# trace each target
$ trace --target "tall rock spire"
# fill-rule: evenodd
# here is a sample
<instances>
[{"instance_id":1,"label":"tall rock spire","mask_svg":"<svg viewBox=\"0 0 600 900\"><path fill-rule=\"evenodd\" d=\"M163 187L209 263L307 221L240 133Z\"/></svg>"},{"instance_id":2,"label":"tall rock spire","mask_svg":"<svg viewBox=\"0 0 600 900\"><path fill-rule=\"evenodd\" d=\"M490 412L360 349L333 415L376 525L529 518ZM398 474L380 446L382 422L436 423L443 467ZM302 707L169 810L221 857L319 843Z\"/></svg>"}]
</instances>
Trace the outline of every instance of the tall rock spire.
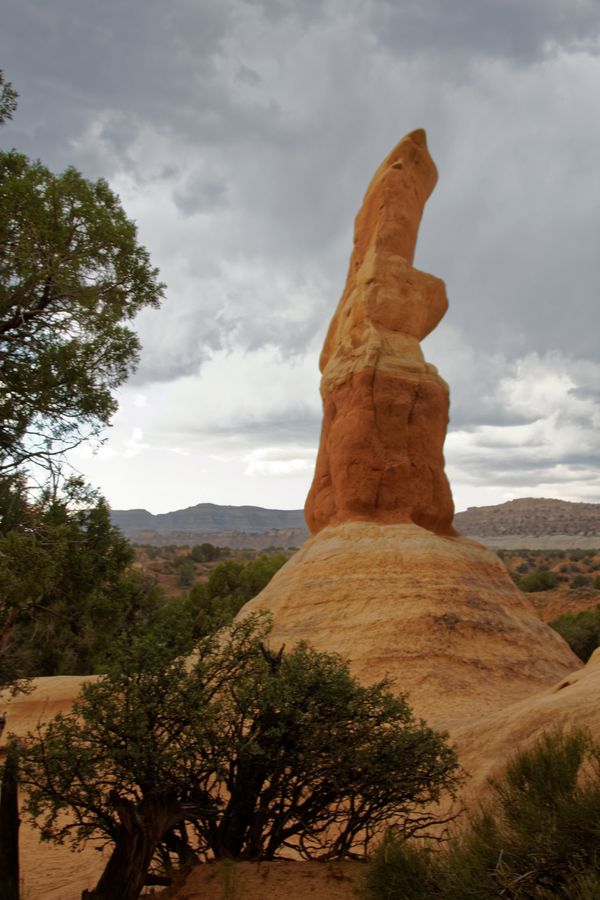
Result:
<instances>
[{"instance_id":1,"label":"tall rock spire","mask_svg":"<svg viewBox=\"0 0 600 900\"><path fill-rule=\"evenodd\" d=\"M412 267L417 234L424 206L437 181L437 171L427 149L425 132L419 129L407 135L386 158L373 177L355 221L354 245L345 289L329 329L321 355L323 424L314 480L306 501L305 513L308 526L314 534L326 526L351 521L368 521L386 524L414 523L438 534L451 535L454 508L450 489L444 471L443 446L448 420L448 386L423 356L419 342L436 327L448 307L443 281Z\"/></svg>"},{"instance_id":2,"label":"tall rock spire","mask_svg":"<svg viewBox=\"0 0 600 900\"><path fill-rule=\"evenodd\" d=\"M421 214L437 178L422 130L405 137L376 172L356 220L355 241L346 288L329 329L321 360L324 419L315 477L306 504L307 522L314 533L278 572L264 590L243 607L240 616L267 609L274 624L269 638L274 648L306 641L319 650L336 652L349 660L353 673L367 684L389 676L407 694L416 714L445 729L516 702L566 676L579 662L561 637L539 619L530 599L515 586L500 558L484 546L452 532L452 496L445 476L442 452L448 417L448 388L433 366L426 364L419 343L439 322L448 306L443 282L411 266Z\"/></svg>"}]
</instances>

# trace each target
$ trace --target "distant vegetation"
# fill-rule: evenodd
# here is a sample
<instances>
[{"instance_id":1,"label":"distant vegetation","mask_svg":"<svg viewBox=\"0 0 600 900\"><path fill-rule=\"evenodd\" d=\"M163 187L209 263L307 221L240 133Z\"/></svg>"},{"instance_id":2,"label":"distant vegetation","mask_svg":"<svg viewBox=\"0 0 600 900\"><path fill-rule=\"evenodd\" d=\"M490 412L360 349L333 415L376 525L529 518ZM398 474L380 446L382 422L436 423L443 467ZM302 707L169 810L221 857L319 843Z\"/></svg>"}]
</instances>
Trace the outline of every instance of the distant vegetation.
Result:
<instances>
[{"instance_id":1,"label":"distant vegetation","mask_svg":"<svg viewBox=\"0 0 600 900\"><path fill-rule=\"evenodd\" d=\"M193 616L193 633L195 637L201 637L230 622L246 602L259 594L287 559L283 553L271 556L260 556L256 559L245 563L229 560L220 564L213 569L208 577L207 581L199 582L192 588L186 602Z\"/></svg>"},{"instance_id":2,"label":"distant vegetation","mask_svg":"<svg viewBox=\"0 0 600 900\"><path fill-rule=\"evenodd\" d=\"M581 588L600 589L600 550L589 549L553 550L514 549L516 550L497 550L498 555L504 560L511 575L521 590L528 592L539 592L559 587L563 587L575 590Z\"/></svg>"},{"instance_id":3,"label":"distant vegetation","mask_svg":"<svg viewBox=\"0 0 600 900\"><path fill-rule=\"evenodd\" d=\"M560 898L564 900L596 900L600 895L600 836L598 830L600 819L600 747L582 732L568 734L555 733L546 736L534 747L521 753L510 763L504 779L493 783L493 798L480 813L474 815L465 831L455 836L446 844L407 842L393 834L376 852L366 875L362 897L366 900L490 900L497 898L524 900Z\"/></svg>"},{"instance_id":4,"label":"distant vegetation","mask_svg":"<svg viewBox=\"0 0 600 900\"><path fill-rule=\"evenodd\" d=\"M588 660L596 648L600 647L600 604L593 609L564 614L549 623L555 630L559 632L579 658L584 662Z\"/></svg>"},{"instance_id":5,"label":"distant vegetation","mask_svg":"<svg viewBox=\"0 0 600 900\"><path fill-rule=\"evenodd\" d=\"M517 580L517 585L522 591L530 593L544 591L552 589L556 587L558 583L556 574L547 570L540 570Z\"/></svg>"},{"instance_id":6,"label":"distant vegetation","mask_svg":"<svg viewBox=\"0 0 600 900\"><path fill-rule=\"evenodd\" d=\"M585 549L557 550L536 550L522 549L497 551L508 567L512 578L520 589L531 594L538 611L547 622L560 633L577 656L585 663L600 644L600 615L598 601L600 597L600 551Z\"/></svg>"}]
</instances>

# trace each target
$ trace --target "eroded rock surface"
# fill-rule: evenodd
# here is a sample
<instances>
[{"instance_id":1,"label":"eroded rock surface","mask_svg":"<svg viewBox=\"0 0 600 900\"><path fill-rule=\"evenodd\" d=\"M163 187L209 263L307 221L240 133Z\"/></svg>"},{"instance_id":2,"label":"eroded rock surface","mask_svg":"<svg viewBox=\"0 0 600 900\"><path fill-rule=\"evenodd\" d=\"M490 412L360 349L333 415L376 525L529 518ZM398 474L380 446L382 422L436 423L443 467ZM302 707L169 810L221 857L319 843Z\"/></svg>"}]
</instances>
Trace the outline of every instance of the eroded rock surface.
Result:
<instances>
[{"instance_id":1,"label":"eroded rock surface","mask_svg":"<svg viewBox=\"0 0 600 900\"><path fill-rule=\"evenodd\" d=\"M419 343L438 323L447 309L445 287L442 281L411 266L423 208L437 180L437 170L428 152L424 130L409 133L384 161L372 179L355 223L354 245L346 286L328 333L321 356L323 415L321 439L314 480L304 509L308 526L313 534L328 525L357 520L385 523L414 523L439 534L452 535L453 499L444 472L443 446L448 420L448 387L434 367L425 361Z\"/></svg>"},{"instance_id":2,"label":"eroded rock surface","mask_svg":"<svg viewBox=\"0 0 600 900\"><path fill-rule=\"evenodd\" d=\"M354 247L346 286L328 333L321 358L323 427L314 480L306 504L306 518L313 535L277 574L263 592L243 608L242 616L257 609L269 609L273 618L272 642L276 647L306 640L319 649L341 653L361 681L373 681L389 675L398 690L406 692L418 715L445 727L515 703L560 679L580 664L564 641L537 617L530 600L517 589L499 558L479 544L457 535L452 526L453 502L444 471L443 447L448 419L448 387L423 356L419 343L439 322L448 306L443 281L414 269L412 262L423 207L438 178L422 130L407 134L377 170L356 220Z\"/></svg>"},{"instance_id":3,"label":"eroded rock surface","mask_svg":"<svg viewBox=\"0 0 600 900\"><path fill-rule=\"evenodd\" d=\"M327 527L314 536L276 573L269 585L243 608L243 615L267 608L274 619L270 640L273 648L290 647L303 639L321 651L336 652L349 660L352 671L363 683L390 677L396 690L405 692L419 717L444 728L516 702L566 676L580 664L563 639L539 619L529 598L516 588L499 556L468 538L438 536L419 526L355 522Z\"/></svg>"}]
</instances>

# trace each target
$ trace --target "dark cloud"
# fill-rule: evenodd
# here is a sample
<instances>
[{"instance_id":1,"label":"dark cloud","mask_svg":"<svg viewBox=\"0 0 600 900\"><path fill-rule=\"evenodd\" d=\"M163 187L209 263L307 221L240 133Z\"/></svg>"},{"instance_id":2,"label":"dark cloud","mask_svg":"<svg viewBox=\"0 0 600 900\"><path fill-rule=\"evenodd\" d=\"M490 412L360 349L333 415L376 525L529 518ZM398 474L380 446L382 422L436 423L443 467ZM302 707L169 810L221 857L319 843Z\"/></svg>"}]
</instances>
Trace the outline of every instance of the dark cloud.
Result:
<instances>
[{"instance_id":1,"label":"dark cloud","mask_svg":"<svg viewBox=\"0 0 600 900\"><path fill-rule=\"evenodd\" d=\"M424 125L441 176L422 223L416 264L446 280L451 309L424 349L452 386L451 432L470 436L469 454L490 451L487 473L501 483L549 474L552 456L577 463L575 447L556 448L546 433L541 469L512 453L506 471L492 461L514 426L528 427L552 413L514 399L502 384L525 377L512 364L530 354L561 354L560 377L572 376L570 403L584 405L561 419L561 430L584 434L595 387L598 329L600 146L597 87L600 76L600 8L596 0L370 0L219 0L125 3L120 0L5 0L0 38L1 67L20 93L18 113L0 133L0 139L60 170L72 162L91 177L106 176L118 189L169 289L162 311L145 313L137 320L145 349L134 388L198 376L220 351L255 354L276 347L283 365L315 353L343 287L352 240L352 222L373 170L405 131ZM257 410L213 425L222 436L244 432L250 441L317 442L318 420L295 403L293 412ZM494 432L485 446L478 431L482 424ZM527 374L534 395L536 372ZM223 380L223 392L237 389Z\"/></svg>"},{"instance_id":2,"label":"dark cloud","mask_svg":"<svg viewBox=\"0 0 600 900\"><path fill-rule=\"evenodd\" d=\"M177 188L173 194L174 201L179 209L186 215L191 215L199 213L210 213L226 204L227 196L227 184L223 181L206 179L201 173L191 173L182 186Z\"/></svg>"},{"instance_id":3,"label":"dark cloud","mask_svg":"<svg viewBox=\"0 0 600 900\"><path fill-rule=\"evenodd\" d=\"M465 0L453 3L442 0L378 0L370 5L372 26L382 45L395 54L440 56L460 54L463 63L482 58L503 58L522 63L530 63L560 48L593 41L600 33L600 12L596 0L582 0L574 3L570 0Z\"/></svg>"}]
</instances>

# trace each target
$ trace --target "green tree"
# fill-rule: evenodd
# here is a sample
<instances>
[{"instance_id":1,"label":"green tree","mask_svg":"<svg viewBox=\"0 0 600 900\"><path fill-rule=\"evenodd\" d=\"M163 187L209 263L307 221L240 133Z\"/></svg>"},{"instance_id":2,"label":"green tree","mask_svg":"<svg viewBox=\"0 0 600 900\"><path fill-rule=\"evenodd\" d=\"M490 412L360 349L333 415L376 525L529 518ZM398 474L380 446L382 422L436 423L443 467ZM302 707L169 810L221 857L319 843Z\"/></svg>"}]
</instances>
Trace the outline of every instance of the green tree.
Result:
<instances>
[{"instance_id":1,"label":"green tree","mask_svg":"<svg viewBox=\"0 0 600 900\"><path fill-rule=\"evenodd\" d=\"M600 646L600 604L593 609L585 610L575 613L565 613L549 623L567 642L575 654L586 663L596 648Z\"/></svg>"},{"instance_id":2,"label":"green tree","mask_svg":"<svg viewBox=\"0 0 600 900\"><path fill-rule=\"evenodd\" d=\"M443 846L422 845L391 838L375 853L365 880L363 896L366 900L487 900L506 897L512 900L594 900L600 893L600 749L587 734L578 731L566 734L559 732L547 734L533 747L518 754L509 764L504 779L492 782L493 797L481 812L473 816L468 827Z\"/></svg>"},{"instance_id":3,"label":"green tree","mask_svg":"<svg viewBox=\"0 0 600 900\"><path fill-rule=\"evenodd\" d=\"M517 584L520 589L525 592L540 592L553 589L557 586L558 582L555 573L545 570L540 570L536 572L517 580Z\"/></svg>"},{"instance_id":4,"label":"green tree","mask_svg":"<svg viewBox=\"0 0 600 900\"><path fill-rule=\"evenodd\" d=\"M340 659L301 645L288 654L270 652L264 644L269 628L263 615L236 623L226 635L216 634L200 642L191 664L173 656L160 639L128 642L116 671L85 687L71 715L59 716L29 739L22 766L22 781L28 792L28 810L40 823L43 837L80 844L91 839L113 843L113 854L92 896L131 900L139 895L152 859L168 871L172 859L188 859L193 849L199 858L273 859L280 850L292 847L305 856L346 856L364 852L391 819L405 835L417 832L435 821L432 805L446 788L452 792L457 782L457 761L442 737L415 719L403 698L391 695L385 683L363 688Z\"/></svg>"},{"instance_id":5,"label":"green tree","mask_svg":"<svg viewBox=\"0 0 600 900\"><path fill-rule=\"evenodd\" d=\"M188 587L193 584L196 572L194 562L189 556L181 556L176 559L174 566L177 578L177 584L182 587Z\"/></svg>"},{"instance_id":6,"label":"green tree","mask_svg":"<svg viewBox=\"0 0 600 900\"><path fill-rule=\"evenodd\" d=\"M199 545L194 545L191 549L190 556L194 562L200 563L213 561L217 559L221 556L221 552L220 548L209 543L206 542Z\"/></svg>"},{"instance_id":7,"label":"green tree","mask_svg":"<svg viewBox=\"0 0 600 900\"><path fill-rule=\"evenodd\" d=\"M143 631L151 628L165 605L164 595L153 584L131 569L134 553L130 544L112 524L106 503L76 481L67 482L62 496L41 495L34 501L28 501L23 480L0 480L0 503L4 513L0 525L0 684L10 684L16 676L88 674L107 670L115 638L133 628Z\"/></svg>"},{"instance_id":8,"label":"green tree","mask_svg":"<svg viewBox=\"0 0 600 900\"><path fill-rule=\"evenodd\" d=\"M234 560L227 560L214 568L206 581L196 583L190 592L188 604L190 612L194 619L194 634L199 638L230 622L246 602L256 596L270 581L273 576L288 559L282 553L271 556L263 555L245 564Z\"/></svg>"},{"instance_id":9,"label":"green tree","mask_svg":"<svg viewBox=\"0 0 600 900\"><path fill-rule=\"evenodd\" d=\"M10 82L5 81L3 70L0 70L0 126L5 124L6 120L11 119L17 107L17 99L18 95Z\"/></svg>"},{"instance_id":10,"label":"green tree","mask_svg":"<svg viewBox=\"0 0 600 900\"><path fill-rule=\"evenodd\" d=\"M111 392L125 380L137 363L139 340L128 324L140 309L158 304L164 289L144 247L138 245L135 224L125 216L118 199L104 180L88 181L72 167L58 175L14 151L0 153L0 472L13 472L26 463L50 466L68 448L100 433L117 407Z\"/></svg>"}]
</instances>

